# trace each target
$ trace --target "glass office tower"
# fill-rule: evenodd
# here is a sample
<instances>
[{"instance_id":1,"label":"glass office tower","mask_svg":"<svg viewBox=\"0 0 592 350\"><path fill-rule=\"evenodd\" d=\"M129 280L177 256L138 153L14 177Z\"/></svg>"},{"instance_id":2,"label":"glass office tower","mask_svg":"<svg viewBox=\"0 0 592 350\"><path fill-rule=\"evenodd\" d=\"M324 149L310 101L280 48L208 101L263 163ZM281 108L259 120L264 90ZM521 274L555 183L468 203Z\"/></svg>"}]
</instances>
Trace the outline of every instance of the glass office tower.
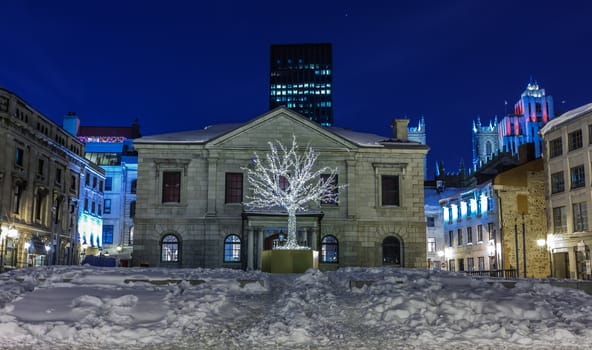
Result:
<instances>
[{"instance_id":1,"label":"glass office tower","mask_svg":"<svg viewBox=\"0 0 592 350\"><path fill-rule=\"evenodd\" d=\"M324 43L322 44L280 44L271 46L270 55L270 109L280 106L285 106L324 126L333 126L332 79L333 75L332 62L332 44Z\"/></svg>"}]
</instances>

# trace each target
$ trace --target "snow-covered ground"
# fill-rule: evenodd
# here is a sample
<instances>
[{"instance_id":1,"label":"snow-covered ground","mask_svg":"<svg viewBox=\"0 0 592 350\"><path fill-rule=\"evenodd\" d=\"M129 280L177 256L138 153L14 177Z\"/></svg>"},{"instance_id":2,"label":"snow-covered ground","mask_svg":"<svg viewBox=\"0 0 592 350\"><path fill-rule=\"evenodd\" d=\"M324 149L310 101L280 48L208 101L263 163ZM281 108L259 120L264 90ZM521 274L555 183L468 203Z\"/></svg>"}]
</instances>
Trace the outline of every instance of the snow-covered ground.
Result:
<instances>
[{"instance_id":1,"label":"snow-covered ground","mask_svg":"<svg viewBox=\"0 0 592 350\"><path fill-rule=\"evenodd\" d=\"M0 349L11 349L326 349L581 349L592 347L592 297L579 290L555 287L541 281L519 280L514 288L505 288L501 283L469 278L453 273L391 268L347 268L332 272L310 271L304 274L280 275L224 269L104 268L83 266L24 269L0 275Z\"/></svg>"}]
</instances>

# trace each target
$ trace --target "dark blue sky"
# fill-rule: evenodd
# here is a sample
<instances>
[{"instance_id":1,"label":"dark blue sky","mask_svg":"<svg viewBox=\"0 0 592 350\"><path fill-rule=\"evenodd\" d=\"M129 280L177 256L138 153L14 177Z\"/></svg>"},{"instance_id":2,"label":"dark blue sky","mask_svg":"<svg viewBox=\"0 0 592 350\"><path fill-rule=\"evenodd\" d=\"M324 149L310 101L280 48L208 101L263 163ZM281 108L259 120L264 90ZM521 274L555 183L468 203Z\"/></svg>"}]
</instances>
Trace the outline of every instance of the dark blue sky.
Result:
<instances>
[{"instance_id":1,"label":"dark blue sky","mask_svg":"<svg viewBox=\"0 0 592 350\"><path fill-rule=\"evenodd\" d=\"M137 116L144 135L199 128L216 123L245 121L268 111L269 45L275 43L332 42L334 58L334 109L336 126L388 136L392 133L389 124L394 117L409 117L414 126L422 114L426 119L429 145L428 167L431 175L436 160L444 160L446 170L457 170L461 157L468 166L471 161L471 121L480 115L482 122L504 114L504 100L512 106L532 76L554 98L557 111L562 112L592 101L592 27L589 22L592 6L585 1L351 1L116 1L23 1L3 2L2 34L0 56L0 85L14 92L60 124L67 111L76 111L84 125L129 125Z\"/></svg>"}]
</instances>

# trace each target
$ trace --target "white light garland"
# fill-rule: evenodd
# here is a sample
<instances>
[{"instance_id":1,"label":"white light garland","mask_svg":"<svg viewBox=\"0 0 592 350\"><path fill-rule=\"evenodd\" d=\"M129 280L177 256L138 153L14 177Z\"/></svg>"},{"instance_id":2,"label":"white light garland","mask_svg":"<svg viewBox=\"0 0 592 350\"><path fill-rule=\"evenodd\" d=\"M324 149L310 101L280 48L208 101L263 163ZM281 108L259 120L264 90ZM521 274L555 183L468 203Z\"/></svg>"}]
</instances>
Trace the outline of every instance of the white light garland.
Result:
<instances>
[{"instance_id":1,"label":"white light garland","mask_svg":"<svg viewBox=\"0 0 592 350\"><path fill-rule=\"evenodd\" d=\"M338 170L327 167L314 171L314 164L318 156L309 145L302 155L298 153L299 147L294 136L290 150L278 141L269 143L270 151L263 160L255 153L252 168L243 168L247 173L248 181L252 189L252 196L246 196L249 201L244 204L249 208L262 208L267 209L275 207L280 207L286 210L288 214L288 225L287 242L283 249L299 249L296 239L296 212L305 210L312 204L317 204L321 202L338 203L338 190L346 187L343 185L335 186L335 177ZM321 178L321 174L329 174L327 178Z\"/></svg>"}]
</instances>

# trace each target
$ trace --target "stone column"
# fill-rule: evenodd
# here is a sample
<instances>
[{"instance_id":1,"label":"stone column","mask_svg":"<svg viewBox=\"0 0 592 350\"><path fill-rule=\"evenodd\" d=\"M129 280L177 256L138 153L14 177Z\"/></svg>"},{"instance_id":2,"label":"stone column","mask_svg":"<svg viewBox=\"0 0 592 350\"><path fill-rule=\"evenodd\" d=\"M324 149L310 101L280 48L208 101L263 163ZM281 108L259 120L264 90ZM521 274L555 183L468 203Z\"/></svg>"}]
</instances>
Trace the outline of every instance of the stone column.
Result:
<instances>
[{"instance_id":1,"label":"stone column","mask_svg":"<svg viewBox=\"0 0 592 350\"><path fill-rule=\"evenodd\" d=\"M248 248L247 249L247 269L249 270L253 270L253 262L254 252L253 247L254 249L254 245L253 238L254 240L253 228L248 227L250 228L247 229L248 234L247 243Z\"/></svg>"},{"instance_id":2,"label":"stone column","mask_svg":"<svg viewBox=\"0 0 592 350\"><path fill-rule=\"evenodd\" d=\"M311 228L312 233L311 234L312 243L311 246L312 250L318 250L318 241L319 229L318 225L316 225Z\"/></svg>"},{"instance_id":3,"label":"stone column","mask_svg":"<svg viewBox=\"0 0 592 350\"><path fill-rule=\"evenodd\" d=\"M263 230L264 229L260 228L257 233L258 235L257 253L258 261L257 266L260 271L262 267L262 256L264 239L263 238Z\"/></svg>"}]
</instances>

